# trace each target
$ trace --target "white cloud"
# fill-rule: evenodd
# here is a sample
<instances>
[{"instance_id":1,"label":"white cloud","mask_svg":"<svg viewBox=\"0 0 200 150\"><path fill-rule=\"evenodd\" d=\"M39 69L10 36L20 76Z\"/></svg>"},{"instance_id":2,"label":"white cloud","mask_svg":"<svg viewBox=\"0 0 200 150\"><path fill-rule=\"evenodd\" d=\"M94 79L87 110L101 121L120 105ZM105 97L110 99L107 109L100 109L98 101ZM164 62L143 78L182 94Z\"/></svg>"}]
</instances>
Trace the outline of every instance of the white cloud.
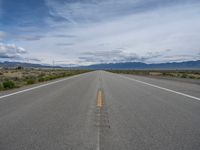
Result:
<instances>
[{"instance_id":1,"label":"white cloud","mask_svg":"<svg viewBox=\"0 0 200 150\"><path fill-rule=\"evenodd\" d=\"M21 58L23 54L27 53L27 52L24 48L16 46L15 44L6 44L0 43L0 58Z\"/></svg>"},{"instance_id":2,"label":"white cloud","mask_svg":"<svg viewBox=\"0 0 200 150\"><path fill-rule=\"evenodd\" d=\"M176 55L174 56L173 61L177 61L181 60L179 56L194 54L190 57L181 57L184 60L189 60L195 57L200 51L200 22L199 18L200 10L200 3L191 1L184 0L183 4L178 0L178 4L173 3L169 0L167 4L165 2L158 0L151 0L147 2L143 0L131 0L119 1L109 0L84 2L59 3L53 0L47 0L47 3L51 11L51 16L60 18L63 21L53 21L48 16L47 22L52 29L47 32L38 40L26 40L18 41L18 45L29 49L31 55L39 57L43 59L45 63L51 63L53 59L58 60L68 60L69 63L75 63L88 64L89 60L82 54L89 52L98 54L98 52L102 51L118 53L117 49L122 47L121 52L127 59L134 54L138 58L142 58L147 56L150 51L152 54L161 53L167 49L172 49L168 53L163 55L170 56ZM154 55L149 59L142 59L146 62L166 62L172 60L168 57L156 57ZM115 59L108 59L106 56L100 60L96 59L89 63L97 63L100 61L117 60ZM54 36L56 35L63 35L61 36Z\"/></svg>"},{"instance_id":3,"label":"white cloud","mask_svg":"<svg viewBox=\"0 0 200 150\"><path fill-rule=\"evenodd\" d=\"M162 7L171 6L179 4L184 4L189 2L192 3L196 1L197 0L175 0L177 1L169 0L164 0L166 1L160 0L108 0L83 0L85 1L79 0L71 1L59 0L61 1L53 0L46 0L46 3L50 10L50 14L55 18L62 18L70 23L74 25L78 25L80 23L93 23L97 21L102 21L104 22L110 19L121 17L132 14L137 14L143 12L148 12L155 9Z\"/></svg>"}]
</instances>

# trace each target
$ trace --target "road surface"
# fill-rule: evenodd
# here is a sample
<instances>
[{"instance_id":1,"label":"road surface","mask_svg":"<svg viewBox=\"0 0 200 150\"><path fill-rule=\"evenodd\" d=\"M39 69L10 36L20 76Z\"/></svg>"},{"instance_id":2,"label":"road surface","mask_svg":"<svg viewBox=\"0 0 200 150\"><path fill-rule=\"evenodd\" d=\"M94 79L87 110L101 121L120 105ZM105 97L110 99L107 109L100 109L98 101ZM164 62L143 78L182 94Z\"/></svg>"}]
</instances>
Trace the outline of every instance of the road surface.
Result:
<instances>
[{"instance_id":1,"label":"road surface","mask_svg":"<svg viewBox=\"0 0 200 150\"><path fill-rule=\"evenodd\" d=\"M95 150L190 150L200 150L200 85L183 82L160 79L154 79L145 77L113 74L103 71L96 71L67 78L51 82L25 89L21 89L0 95L0 150Z\"/></svg>"}]
</instances>

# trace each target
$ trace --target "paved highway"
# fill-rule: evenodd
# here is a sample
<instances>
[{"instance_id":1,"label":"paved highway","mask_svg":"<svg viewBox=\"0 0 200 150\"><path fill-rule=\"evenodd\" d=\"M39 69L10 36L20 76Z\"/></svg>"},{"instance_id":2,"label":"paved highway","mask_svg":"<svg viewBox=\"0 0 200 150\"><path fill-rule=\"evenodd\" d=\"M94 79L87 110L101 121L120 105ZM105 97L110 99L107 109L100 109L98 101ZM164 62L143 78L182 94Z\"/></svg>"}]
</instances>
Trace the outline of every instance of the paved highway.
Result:
<instances>
[{"instance_id":1,"label":"paved highway","mask_svg":"<svg viewBox=\"0 0 200 150\"><path fill-rule=\"evenodd\" d=\"M0 150L96 150L189 150L200 150L200 85L191 83L135 76L114 74L102 71L95 71L80 75L55 81L40 85L36 85L30 88L14 90L9 93L2 93L0 97Z\"/></svg>"}]
</instances>

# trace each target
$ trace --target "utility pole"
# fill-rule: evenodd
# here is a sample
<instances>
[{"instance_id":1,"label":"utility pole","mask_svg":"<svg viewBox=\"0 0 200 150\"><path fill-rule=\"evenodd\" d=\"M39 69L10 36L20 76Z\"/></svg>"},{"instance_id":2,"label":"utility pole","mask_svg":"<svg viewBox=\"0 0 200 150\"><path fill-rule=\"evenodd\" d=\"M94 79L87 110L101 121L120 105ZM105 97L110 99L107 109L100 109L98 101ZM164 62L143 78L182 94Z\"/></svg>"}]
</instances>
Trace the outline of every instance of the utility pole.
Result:
<instances>
[{"instance_id":1,"label":"utility pole","mask_svg":"<svg viewBox=\"0 0 200 150\"><path fill-rule=\"evenodd\" d=\"M55 63L61 63L68 62L68 60L57 61L53 60L52 63L52 67L54 68L55 67ZM71 72L73 64L68 64L67 69L68 67L69 72Z\"/></svg>"},{"instance_id":2,"label":"utility pole","mask_svg":"<svg viewBox=\"0 0 200 150\"><path fill-rule=\"evenodd\" d=\"M71 73L71 64L69 64L69 70Z\"/></svg>"},{"instance_id":3,"label":"utility pole","mask_svg":"<svg viewBox=\"0 0 200 150\"><path fill-rule=\"evenodd\" d=\"M54 59L53 58L52 65L53 70L54 69L55 63Z\"/></svg>"}]
</instances>

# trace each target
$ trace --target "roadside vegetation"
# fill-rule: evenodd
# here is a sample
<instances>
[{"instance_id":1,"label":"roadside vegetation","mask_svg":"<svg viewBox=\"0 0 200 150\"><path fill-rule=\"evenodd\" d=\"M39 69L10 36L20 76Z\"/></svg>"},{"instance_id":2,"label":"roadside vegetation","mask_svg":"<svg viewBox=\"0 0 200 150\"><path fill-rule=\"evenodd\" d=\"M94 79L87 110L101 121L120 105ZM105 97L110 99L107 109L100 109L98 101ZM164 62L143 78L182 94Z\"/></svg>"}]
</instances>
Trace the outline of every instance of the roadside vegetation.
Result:
<instances>
[{"instance_id":1,"label":"roadside vegetation","mask_svg":"<svg viewBox=\"0 0 200 150\"><path fill-rule=\"evenodd\" d=\"M122 74L126 74L141 75L148 76L169 77L181 78L196 79L200 79L200 70L165 70L161 71L155 70L109 70L109 72L117 73Z\"/></svg>"},{"instance_id":2,"label":"roadside vegetation","mask_svg":"<svg viewBox=\"0 0 200 150\"><path fill-rule=\"evenodd\" d=\"M65 77L71 76L83 73L88 72L88 70L70 70L52 69L24 69L21 67L16 67L18 68L10 69L0 69L0 91L5 90L22 87L22 86L29 85L37 83L43 82L60 78Z\"/></svg>"}]
</instances>

